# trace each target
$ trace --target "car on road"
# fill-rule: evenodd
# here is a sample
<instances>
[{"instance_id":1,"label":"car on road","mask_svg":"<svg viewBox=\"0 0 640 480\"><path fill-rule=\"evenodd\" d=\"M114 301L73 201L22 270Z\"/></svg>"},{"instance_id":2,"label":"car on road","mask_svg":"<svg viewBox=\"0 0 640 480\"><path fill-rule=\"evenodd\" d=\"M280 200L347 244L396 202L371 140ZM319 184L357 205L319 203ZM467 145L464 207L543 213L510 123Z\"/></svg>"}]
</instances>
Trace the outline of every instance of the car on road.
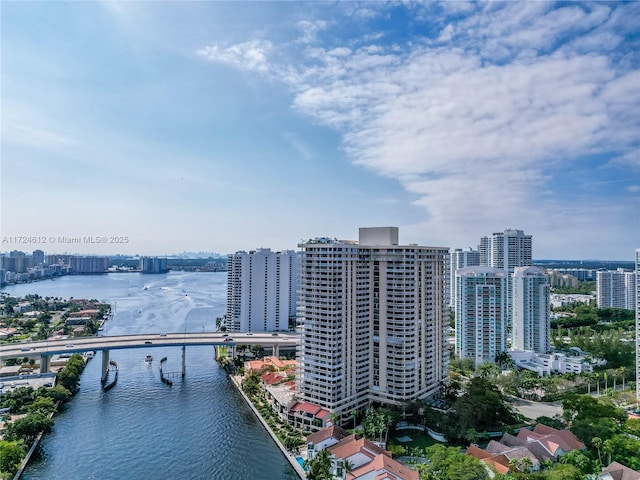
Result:
<instances>
[{"instance_id":1,"label":"car on road","mask_svg":"<svg viewBox=\"0 0 640 480\"><path fill-rule=\"evenodd\" d=\"M233 340L233 338L229 337L227 337L222 340L225 342L232 342Z\"/></svg>"},{"instance_id":2,"label":"car on road","mask_svg":"<svg viewBox=\"0 0 640 480\"><path fill-rule=\"evenodd\" d=\"M165 333L161 333L160 335L161 337L165 337L168 335Z\"/></svg>"},{"instance_id":3,"label":"car on road","mask_svg":"<svg viewBox=\"0 0 640 480\"><path fill-rule=\"evenodd\" d=\"M280 334L276 333L272 333L272 336L277 336Z\"/></svg>"},{"instance_id":4,"label":"car on road","mask_svg":"<svg viewBox=\"0 0 640 480\"><path fill-rule=\"evenodd\" d=\"M74 346L74 344L70 343L68 344L66 344L65 347L68 348L73 348Z\"/></svg>"},{"instance_id":5,"label":"car on road","mask_svg":"<svg viewBox=\"0 0 640 480\"><path fill-rule=\"evenodd\" d=\"M27 352L31 350L30 348L22 348L21 351L23 352Z\"/></svg>"},{"instance_id":6,"label":"car on road","mask_svg":"<svg viewBox=\"0 0 640 480\"><path fill-rule=\"evenodd\" d=\"M143 343L147 344L152 344L152 341L148 341L148 340Z\"/></svg>"}]
</instances>

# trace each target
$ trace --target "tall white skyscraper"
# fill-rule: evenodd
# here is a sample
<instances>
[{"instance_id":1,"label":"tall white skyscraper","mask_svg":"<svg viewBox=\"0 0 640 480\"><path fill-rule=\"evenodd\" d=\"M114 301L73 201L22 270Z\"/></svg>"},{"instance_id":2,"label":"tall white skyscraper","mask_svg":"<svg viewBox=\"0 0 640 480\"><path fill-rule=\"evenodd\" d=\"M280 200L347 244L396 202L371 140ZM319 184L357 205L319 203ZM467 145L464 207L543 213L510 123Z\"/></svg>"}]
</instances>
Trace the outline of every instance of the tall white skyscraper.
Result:
<instances>
[{"instance_id":1,"label":"tall white skyscraper","mask_svg":"<svg viewBox=\"0 0 640 480\"><path fill-rule=\"evenodd\" d=\"M455 337L456 353L460 359L471 359L478 365L487 362L494 362L496 354L507 350L507 310L508 306L507 295L508 274L503 269L484 266L474 266L458 269L456 273L456 301L455 314L456 320Z\"/></svg>"},{"instance_id":2,"label":"tall white skyscraper","mask_svg":"<svg viewBox=\"0 0 640 480\"><path fill-rule=\"evenodd\" d=\"M267 248L248 252L240 251L228 256L227 309L225 323L228 331L286 331L295 324L297 305L298 267L298 257L295 251L273 252Z\"/></svg>"},{"instance_id":3,"label":"tall white skyscraper","mask_svg":"<svg viewBox=\"0 0 640 480\"><path fill-rule=\"evenodd\" d=\"M532 262L532 236L524 234L523 230L507 229L503 232L493 233L491 237L482 237L478 248L480 256L480 265L503 269L509 273L513 273L514 267L531 266Z\"/></svg>"},{"instance_id":4,"label":"tall white skyscraper","mask_svg":"<svg viewBox=\"0 0 640 480\"><path fill-rule=\"evenodd\" d=\"M480 260L480 265L502 269L508 273L507 282L507 308L506 315L508 328L511 329L513 322L513 307L511 304L513 297L511 277L516 267L524 267L532 265L532 236L524 234L523 230L511 229L507 229L503 232L492 233L491 237L482 237L479 244Z\"/></svg>"},{"instance_id":5,"label":"tall white skyscraper","mask_svg":"<svg viewBox=\"0 0 640 480\"><path fill-rule=\"evenodd\" d=\"M480 265L480 252L469 247L470 248L464 249L456 248L450 255L450 269L449 278L450 286L448 293L449 306L455 308L456 279L455 274L456 270L467 267Z\"/></svg>"},{"instance_id":6,"label":"tall white skyscraper","mask_svg":"<svg viewBox=\"0 0 640 480\"><path fill-rule=\"evenodd\" d=\"M398 244L398 227L360 228L358 242L324 238L316 238L300 245L302 252L300 267L299 321L302 327L302 336L299 354L300 372L298 376L300 395L305 400L346 417L353 408L361 409L374 401L386 404L396 404L420 397L432 396L440 391L441 382L447 382L449 357L447 342L444 291L447 248Z\"/></svg>"},{"instance_id":7,"label":"tall white skyscraper","mask_svg":"<svg viewBox=\"0 0 640 480\"><path fill-rule=\"evenodd\" d=\"M512 277L513 297L512 307L513 311L512 348L516 350L526 350L541 353L548 353L550 349L550 285L548 277L542 268L533 266L531 267L515 267Z\"/></svg>"},{"instance_id":8,"label":"tall white skyscraper","mask_svg":"<svg viewBox=\"0 0 640 480\"><path fill-rule=\"evenodd\" d=\"M620 268L614 271L598 271L596 274L596 299L598 308L619 308L631 310L635 310L636 278L636 272L630 272Z\"/></svg>"}]
</instances>

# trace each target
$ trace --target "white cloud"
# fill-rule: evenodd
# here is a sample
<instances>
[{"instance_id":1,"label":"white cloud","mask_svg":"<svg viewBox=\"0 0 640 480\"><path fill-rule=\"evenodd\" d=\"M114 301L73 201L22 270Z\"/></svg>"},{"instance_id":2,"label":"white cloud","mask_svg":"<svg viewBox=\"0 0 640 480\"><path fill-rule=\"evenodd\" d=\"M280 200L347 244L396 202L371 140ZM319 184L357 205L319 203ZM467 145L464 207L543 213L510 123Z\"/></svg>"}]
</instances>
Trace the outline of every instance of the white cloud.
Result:
<instances>
[{"instance_id":1,"label":"white cloud","mask_svg":"<svg viewBox=\"0 0 640 480\"><path fill-rule=\"evenodd\" d=\"M207 46L201 49L197 50L196 54L210 60L229 64L237 67L260 72L266 74L269 70L269 64L266 57L272 48L272 44L267 41L253 40L225 47L214 45Z\"/></svg>"},{"instance_id":2,"label":"white cloud","mask_svg":"<svg viewBox=\"0 0 640 480\"><path fill-rule=\"evenodd\" d=\"M610 50L621 41L613 25L620 23L620 14L612 15L608 5L596 4L585 8L571 3L555 9L547 2L483 4L483 13L444 23L437 42L412 43L400 49L382 44L363 45L359 48L309 46L297 63L272 69L294 89L294 108L343 133L344 147L355 163L399 182L416 197L415 204L426 208L428 229L438 228L442 238L459 238L461 229L479 231L516 225L544 230L557 224L559 228L584 228L599 211L614 236L622 231L612 220L623 218L625 208L605 199L594 209L589 198L571 199L569 209L557 202L560 194L550 186L550 172L568 171L580 157L621 152L614 164L625 167L638 165L638 120L640 113L640 71L626 71L610 57ZM572 220L567 220L567 211L574 209ZM467 4L461 13L469 13L472 7Z\"/></svg>"},{"instance_id":3,"label":"white cloud","mask_svg":"<svg viewBox=\"0 0 640 480\"><path fill-rule=\"evenodd\" d=\"M298 22L298 28L302 31L302 36L298 40L298 42L306 44L313 43L316 39L317 33L327 28L328 26L328 22L321 20L312 21L306 20Z\"/></svg>"}]
</instances>

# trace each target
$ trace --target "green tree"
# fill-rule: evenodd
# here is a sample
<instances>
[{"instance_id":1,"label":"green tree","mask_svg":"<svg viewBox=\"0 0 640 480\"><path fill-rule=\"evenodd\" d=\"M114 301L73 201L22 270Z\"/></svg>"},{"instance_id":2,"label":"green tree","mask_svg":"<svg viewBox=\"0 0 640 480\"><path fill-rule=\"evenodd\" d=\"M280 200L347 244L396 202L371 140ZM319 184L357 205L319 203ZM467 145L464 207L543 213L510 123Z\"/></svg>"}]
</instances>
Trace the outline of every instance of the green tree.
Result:
<instances>
[{"instance_id":1,"label":"green tree","mask_svg":"<svg viewBox=\"0 0 640 480\"><path fill-rule=\"evenodd\" d=\"M465 432L472 428L478 431L484 431L492 427L505 425L515 422L515 417L495 384L482 377L473 377L466 385L466 391L453 405L454 414L448 417L447 434L448 438L462 439Z\"/></svg>"},{"instance_id":2,"label":"green tree","mask_svg":"<svg viewBox=\"0 0 640 480\"><path fill-rule=\"evenodd\" d=\"M331 460L329 452L325 449L323 449L314 456L308 464L309 468L308 475L309 480L332 480L331 467Z\"/></svg>"},{"instance_id":3,"label":"green tree","mask_svg":"<svg viewBox=\"0 0 640 480\"><path fill-rule=\"evenodd\" d=\"M579 469L573 465L569 464L562 464L557 466L553 469L549 471L546 477L549 480L581 480L586 477L581 473Z\"/></svg>"},{"instance_id":4,"label":"green tree","mask_svg":"<svg viewBox=\"0 0 640 480\"><path fill-rule=\"evenodd\" d=\"M52 413L56 411L56 406L54 402L51 398L39 396L32 403L27 406L27 412L40 412L46 415L50 415Z\"/></svg>"},{"instance_id":5,"label":"green tree","mask_svg":"<svg viewBox=\"0 0 640 480\"><path fill-rule=\"evenodd\" d=\"M0 472L7 474L12 478L15 474L20 466L25 453L25 452L22 442L14 441L0 440Z\"/></svg>"},{"instance_id":6,"label":"green tree","mask_svg":"<svg viewBox=\"0 0 640 480\"><path fill-rule=\"evenodd\" d=\"M34 413L29 413L24 417L19 419L8 425L7 430L6 438L10 440L24 440L28 442L34 438L41 432L45 433L50 431L53 425L53 420L46 415L40 412L32 412Z\"/></svg>"},{"instance_id":7,"label":"green tree","mask_svg":"<svg viewBox=\"0 0 640 480\"><path fill-rule=\"evenodd\" d=\"M611 460L621 463L634 470L640 471L640 442L637 438L624 434L617 434L607 441L608 443L606 448L603 441L603 454L608 454L610 449L611 455Z\"/></svg>"},{"instance_id":8,"label":"green tree","mask_svg":"<svg viewBox=\"0 0 640 480\"><path fill-rule=\"evenodd\" d=\"M68 400L71 396L71 392L61 385L55 385L57 386L46 388L48 387L41 387L38 391L38 395L43 396L50 398L55 402L64 402Z\"/></svg>"},{"instance_id":9,"label":"green tree","mask_svg":"<svg viewBox=\"0 0 640 480\"><path fill-rule=\"evenodd\" d=\"M451 447L446 447L440 444L436 444L425 449L426 456L430 461L420 466L420 478L423 480L487 480L489 476L486 470L479 460L474 457L463 454L457 448Z\"/></svg>"},{"instance_id":10,"label":"green tree","mask_svg":"<svg viewBox=\"0 0 640 480\"><path fill-rule=\"evenodd\" d=\"M559 463L561 464L574 466L582 475L586 475L592 471L591 459L582 451L578 450L573 450L564 455L560 456Z\"/></svg>"}]
</instances>

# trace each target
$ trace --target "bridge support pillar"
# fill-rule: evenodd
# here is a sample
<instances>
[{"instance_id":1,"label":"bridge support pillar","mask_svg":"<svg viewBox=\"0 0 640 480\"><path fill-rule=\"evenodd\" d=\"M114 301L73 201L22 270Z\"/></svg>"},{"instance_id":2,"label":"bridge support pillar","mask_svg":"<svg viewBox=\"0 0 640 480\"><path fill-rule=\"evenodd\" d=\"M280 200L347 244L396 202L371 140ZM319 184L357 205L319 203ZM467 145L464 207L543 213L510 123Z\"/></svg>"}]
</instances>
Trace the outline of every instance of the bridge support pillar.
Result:
<instances>
[{"instance_id":1,"label":"bridge support pillar","mask_svg":"<svg viewBox=\"0 0 640 480\"><path fill-rule=\"evenodd\" d=\"M101 382L105 382L107 378L109 370L109 365L110 353L108 349L103 349L102 352L102 371Z\"/></svg>"},{"instance_id":2,"label":"bridge support pillar","mask_svg":"<svg viewBox=\"0 0 640 480\"><path fill-rule=\"evenodd\" d=\"M182 377L184 377L186 372L186 347L184 344L182 347Z\"/></svg>"},{"instance_id":3,"label":"bridge support pillar","mask_svg":"<svg viewBox=\"0 0 640 480\"><path fill-rule=\"evenodd\" d=\"M273 348L272 352L273 356L278 357L279 357L279 345L274 345Z\"/></svg>"},{"instance_id":4,"label":"bridge support pillar","mask_svg":"<svg viewBox=\"0 0 640 480\"><path fill-rule=\"evenodd\" d=\"M50 356L48 355L44 355L44 354L40 356L40 373L47 373L49 372L50 364Z\"/></svg>"}]
</instances>

